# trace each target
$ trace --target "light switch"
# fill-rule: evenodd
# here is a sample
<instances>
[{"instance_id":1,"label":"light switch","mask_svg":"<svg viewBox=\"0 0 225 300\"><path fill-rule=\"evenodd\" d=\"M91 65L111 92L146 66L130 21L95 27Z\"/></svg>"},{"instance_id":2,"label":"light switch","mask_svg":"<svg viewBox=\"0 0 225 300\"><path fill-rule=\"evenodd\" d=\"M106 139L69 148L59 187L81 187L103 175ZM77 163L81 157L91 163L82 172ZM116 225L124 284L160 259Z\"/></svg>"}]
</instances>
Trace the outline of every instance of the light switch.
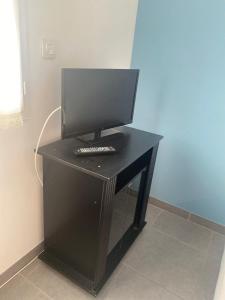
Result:
<instances>
[{"instance_id":1,"label":"light switch","mask_svg":"<svg viewBox=\"0 0 225 300\"><path fill-rule=\"evenodd\" d=\"M42 57L45 59L54 59L56 56L56 47L55 42L51 40L43 39L42 42Z\"/></svg>"}]
</instances>

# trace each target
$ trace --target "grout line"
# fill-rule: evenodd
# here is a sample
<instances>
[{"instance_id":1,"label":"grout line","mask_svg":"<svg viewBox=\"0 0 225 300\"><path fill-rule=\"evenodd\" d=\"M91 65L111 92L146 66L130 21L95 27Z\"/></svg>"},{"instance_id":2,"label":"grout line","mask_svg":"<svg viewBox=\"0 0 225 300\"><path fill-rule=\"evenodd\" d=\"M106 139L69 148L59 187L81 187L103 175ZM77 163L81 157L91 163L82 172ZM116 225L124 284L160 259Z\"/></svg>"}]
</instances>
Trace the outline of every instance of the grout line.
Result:
<instances>
[{"instance_id":1,"label":"grout line","mask_svg":"<svg viewBox=\"0 0 225 300\"><path fill-rule=\"evenodd\" d=\"M138 270L134 268L130 265L124 262L121 263L137 274L141 277L148 281L150 281L156 284L171 294L175 295L176 296L182 300L186 300L184 298L177 294L172 291L163 285L162 284L162 283L156 281L151 279L146 275L145 274L138 271Z\"/></svg>"},{"instance_id":2,"label":"grout line","mask_svg":"<svg viewBox=\"0 0 225 300\"><path fill-rule=\"evenodd\" d=\"M35 284L28 278L21 274L18 274L22 277L23 277L24 280L28 282L28 283L34 287L40 292L45 295L48 299L52 300L54 299L50 296L43 290Z\"/></svg>"},{"instance_id":3,"label":"grout line","mask_svg":"<svg viewBox=\"0 0 225 300\"><path fill-rule=\"evenodd\" d=\"M151 222L150 214L151 212L151 208L150 207L148 208L149 210L149 216L150 222L148 224L153 225L154 225L161 214L163 213L164 209L158 207L150 203L148 203L149 207L150 205L152 205L160 210L159 211L156 215L155 218L154 222L153 220L151 224L150 221Z\"/></svg>"},{"instance_id":4,"label":"grout line","mask_svg":"<svg viewBox=\"0 0 225 300\"><path fill-rule=\"evenodd\" d=\"M158 229L154 225L151 227L155 229L154 230L168 237L173 240L178 242L184 246L197 252L197 254L203 256L203 260L200 260L201 264L201 269L202 271L206 263L207 258L209 254L209 247L212 241L212 237L213 233L211 231L210 233L210 237L206 251L201 250L190 245L177 238ZM122 263L131 268L139 274L143 276L143 277L152 281L160 285L161 285L161 283L148 278L148 277L141 273L125 262ZM168 289L163 286L163 288L170 292L170 293L172 292L173 294L179 296L172 291ZM198 280L197 277L193 285L197 286L198 284ZM186 299L180 298L184 300ZM181 297L180 295L179 297Z\"/></svg>"},{"instance_id":5,"label":"grout line","mask_svg":"<svg viewBox=\"0 0 225 300\"><path fill-rule=\"evenodd\" d=\"M155 219L152 223L152 225L154 225L158 219L159 217L163 212L162 208L161 211L156 215Z\"/></svg>"},{"instance_id":6,"label":"grout line","mask_svg":"<svg viewBox=\"0 0 225 300\"><path fill-rule=\"evenodd\" d=\"M17 272L8 280L2 285L1 284L0 289L6 285L8 283L21 272L28 266L35 261L38 257L37 255L35 258L34 258L22 268Z\"/></svg>"},{"instance_id":7,"label":"grout line","mask_svg":"<svg viewBox=\"0 0 225 300\"><path fill-rule=\"evenodd\" d=\"M202 250L195 247L175 237L169 234L164 232L165 231L162 231L153 225L152 227L155 228L153 229L167 236L168 237L172 238L172 239L177 241L189 248L196 251L201 253L202 255L203 253L203 251Z\"/></svg>"}]
</instances>

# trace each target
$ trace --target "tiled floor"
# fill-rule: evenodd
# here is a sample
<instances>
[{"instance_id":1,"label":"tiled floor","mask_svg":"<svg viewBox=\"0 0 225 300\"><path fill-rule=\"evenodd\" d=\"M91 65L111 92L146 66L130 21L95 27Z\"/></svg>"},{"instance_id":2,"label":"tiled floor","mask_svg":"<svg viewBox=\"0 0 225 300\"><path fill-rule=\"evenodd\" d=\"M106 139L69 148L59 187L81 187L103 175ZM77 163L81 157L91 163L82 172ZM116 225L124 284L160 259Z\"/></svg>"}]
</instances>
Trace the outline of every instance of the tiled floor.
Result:
<instances>
[{"instance_id":1,"label":"tiled floor","mask_svg":"<svg viewBox=\"0 0 225 300\"><path fill-rule=\"evenodd\" d=\"M153 206L149 204L147 218L148 224L129 251L96 299L103 300L182 300L212 300L216 283L225 241L225 237L223 236L168 212ZM6 285L0 289L0 300L28 300L26 299L43 300L51 299L60 300L70 300L75 299L84 300L95 299L63 276L40 261L36 260L14 278Z\"/></svg>"}]
</instances>

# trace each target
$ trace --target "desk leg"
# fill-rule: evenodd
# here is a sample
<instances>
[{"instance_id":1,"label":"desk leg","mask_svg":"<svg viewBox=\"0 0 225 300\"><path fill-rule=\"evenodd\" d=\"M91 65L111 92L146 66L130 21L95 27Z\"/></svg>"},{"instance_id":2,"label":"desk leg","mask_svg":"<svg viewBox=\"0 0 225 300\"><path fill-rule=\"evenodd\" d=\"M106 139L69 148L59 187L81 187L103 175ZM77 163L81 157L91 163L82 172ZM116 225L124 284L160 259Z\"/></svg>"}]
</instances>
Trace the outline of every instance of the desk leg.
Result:
<instances>
[{"instance_id":1,"label":"desk leg","mask_svg":"<svg viewBox=\"0 0 225 300\"><path fill-rule=\"evenodd\" d=\"M113 197L115 194L116 177L113 178L113 179L109 181L105 184L104 191L102 197L102 201L101 222L99 228L100 228L99 239L99 246L97 267L95 279L95 286L97 286L101 280L104 275L106 267L108 246L110 234L111 222L112 218L113 202Z\"/></svg>"},{"instance_id":2,"label":"desk leg","mask_svg":"<svg viewBox=\"0 0 225 300\"><path fill-rule=\"evenodd\" d=\"M152 149L151 156L149 165L146 171L146 177L145 177L143 185L145 186L143 193L141 204L140 213L139 218L138 227L143 226L143 225L145 222L145 218L149 197L151 186L154 170L157 154L159 144L158 144L153 148Z\"/></svg>"}]
</instances>

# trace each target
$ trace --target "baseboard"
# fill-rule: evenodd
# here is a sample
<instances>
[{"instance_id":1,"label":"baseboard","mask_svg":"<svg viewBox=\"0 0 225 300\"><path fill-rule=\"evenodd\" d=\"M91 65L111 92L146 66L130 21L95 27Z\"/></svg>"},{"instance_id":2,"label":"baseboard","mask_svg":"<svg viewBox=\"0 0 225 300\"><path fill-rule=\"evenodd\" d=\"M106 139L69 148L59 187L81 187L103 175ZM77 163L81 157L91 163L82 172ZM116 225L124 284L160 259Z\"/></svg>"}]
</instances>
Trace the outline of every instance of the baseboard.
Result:
<instances>
[{"instance_id":1,"label":"baseboard","mask_svg":"<svg viewBox=\"0 0 225 300\"><path fill-rule=\"evenodd\" d=\"M160 208L168 211L182 217L191 221L195 223L208 228L209 229L219 233L225 235L225 226L222 225L201 217L197 215L191 213L182 209L176 207L172 205L162 201L156 198L151 197L150 196L149 201L151 204Z\"/></svg>"},{"instance_id":2,"label":"baseboard","mask_svg":"<svg viewBox=\"0 0 225 300\"><path fill-rule=\"evenodd\" d=\"M14 276L22 269L28 264L42 252L43 252L44 248L44 244L43 242L41 243L33 249L27 254L19 260L13 265L8 269L0 275L0 287L2 286Z\"/></svg>"},{"instance_id":3,"label":"baseboard","mask_svg":"<svg viewBox=\"0 0 225 300\"><path fill-rule=\"evenodd\" d=\"M189 212L188 212L184 210L171 205L167 203L152 197L150 197L149 200L151 204L165 210L180 216L186 219L190 218L189 217Z\"/></svg>"}]
</instances>

